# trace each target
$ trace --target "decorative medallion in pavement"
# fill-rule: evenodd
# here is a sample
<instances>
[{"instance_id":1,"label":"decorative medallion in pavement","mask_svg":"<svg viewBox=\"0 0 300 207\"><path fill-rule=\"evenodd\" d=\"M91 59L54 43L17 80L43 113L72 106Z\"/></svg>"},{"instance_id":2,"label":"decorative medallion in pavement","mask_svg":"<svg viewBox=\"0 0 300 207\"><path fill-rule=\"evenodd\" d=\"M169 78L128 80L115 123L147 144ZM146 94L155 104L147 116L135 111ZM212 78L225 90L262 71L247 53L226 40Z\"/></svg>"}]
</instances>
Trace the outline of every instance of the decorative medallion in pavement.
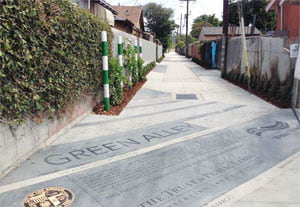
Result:
<instances>
[{"instance_id":1,"label":"decorative medallion in pavement","mask_svg":"<svg viewBox=\"0 0 300 207\"><path fill-rule=\"evenodd\" d=\"M74 195L73 194L70 190L60 187L48 187L50 188L46 188L35 191L25 197L23 201L23 207L65 207L70 206L74 199Z\"/></svg>"}]
</instances>

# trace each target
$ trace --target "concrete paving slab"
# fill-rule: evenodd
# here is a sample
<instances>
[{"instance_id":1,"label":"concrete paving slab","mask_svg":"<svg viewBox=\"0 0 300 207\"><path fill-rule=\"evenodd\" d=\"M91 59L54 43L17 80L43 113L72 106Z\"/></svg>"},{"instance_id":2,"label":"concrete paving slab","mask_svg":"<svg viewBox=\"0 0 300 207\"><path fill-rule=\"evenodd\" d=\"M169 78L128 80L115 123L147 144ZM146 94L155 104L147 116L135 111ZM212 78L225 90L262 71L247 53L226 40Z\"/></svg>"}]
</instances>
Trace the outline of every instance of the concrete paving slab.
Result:
<instances>
[{"instance_id":1,"label":"concrete paving slab","mask_svg":"<svg viewBox=\"0 0 300 207\"><path fill-rule=\"evenodd\" d=\"M178 138L204 130L205 128L198 125L187 124L182 121L176 121L157 125L145 128L141 128L137 130L128 131L124 133L115 134L107 136L103 136L99 135L96 137L66 144L54 145L43 150L34 155L32 158L23 163L23 165L0 181L0 185L7 184L34 177L82 165L100 160L102 160L132 151L164 142L169 140Z\"/></svg>"},{"instance_id":2,"label":"concrete paving slab","mask_svg":"<svg viewBox=\"0 0 300 207\"><path fill-rule=\"evenodd\" d=\"M42 183L42 186L62 185L75 192L84 191L83 196L79 192L77 201L73 206L78 207L83 198L87 206L108 206L112 207L135 206L141 207L154 206L172 207L179 206L202 206L214 198L241 184L265 171L300 150L299 139L300 129L293 115L289 111L283 110L267 115L241 125L199 137L186 141L126 159L121 162L114 162L97 168L86 170ZM21 199L28 193L41 185L20 188L10 192L2 192L10 186L0 186L2 202L5 206L20 206ZM282 202L290 198L286 195L282 195ZM263 202L268 202L267 196L261 196Z\"/></svg>"},{"instance_id":3,"label":"concrete paving slab","mask_svg":"<svg viewBox=\"0 0 300 207\"><path fill-rule=\"evenodd\" d=\"M289 202L285 203L275 202L239 202L239 203L232 206L233 207L298 207L300 204L298 203Z\"/></svg>"},{"instance_id":4,"label":"concrete paving slab","mask_svg":"<svg viewBox=\"0 0 300 207\"><path fill-rule=\"evenodd\" d=\"M9 192L2 194L0 194L0 201L1 207L18 207L23 206L23 199L29 194L40 189L46 188L49 187L62 187L67 189L71 189L75 196L74 200L71 206L75 206L82 207L89 205L87 206L104 207L100 204L79 186L71 181L68 177L64 177L59 179L53 180L47 182L41 183L23 188L19 191L20 193Z\"/></svg>"},{"instance_id":5,"label":"concrete paving slab","mask_svg":"<svg viewBox=\"0 0 300 207\"><path fill-rule=\"evenodd\" d=\"M219 78L221 74L222 73L218 70L207 70L203 69L198 66L191 66L193 67L189 67L193 73L197 76L202 77L200 78L208 76L209 77L215 77Z\"/></svg>"},{"instance_id":6,"label":"concrete paving slab","mask_svg":"<svg viewBox=\"0 0 300 207\"><path fill-rule=\"evenodd\" d=\"M157 65L153 70L153 72L166 73L167 69L167 65Z\"/></svg>"},{"instance_id":7,"label":"concrete paving slab","mask_svg":"<svg viewBox=\"0 0 300 207\"><path fill-rule=\"evenodd\" d=\"M285 161L272 169L267 173L260 175L262 181L256 181L260 183L255 184L253 189L247 192L240 195L231 191L227 194L231 194L232 201L222 206L226 207L249 206L250 204L253 206L272 206L270 205L279 206L296 206L300 204L299 191L300 193L300 185L299 180L300 170L294 168L300 160L300 153L296 153ZM242 187L238 187L234 190L238 190ZM219 201L223 200L220 197Z\"/></svg>"},{"instance_id":8,"label":"concrete paving slab","mask_svg":"<svg viewBox=\"0 0 300 207\"><path fill-rule=\"evenodd\" d=\"M69 188L75 192L76 196L74 207L91 206L112 207L116 206L157 207L197 207L202 206L227 192L243 185L257 176L293 155L299 151L299 130L291 112L287 110L278 111L276 107L258 98L218 77L219 71L207 71L183 57L171 53L147 76L148 81L119 116L100 116L91 114L56 140L50 147L46 148L9 176L0 181L0 206L9 207L20 206L21 199L28 193L46 186L60 186ZM296 160L294 166L283 178L289 175L290 179L285 184L283 180L269 182L277 188L282 187L283 198L293 199L288 202L283 199L284 203L266 201L240 200L235 206L279 206L291 206L299 204L292 191L298 192L297 188L287 189L293 181L293 175L300 175L300 162ZM153 144L146 143L136 144L143 135L158 133L174 128L174 124L194 126L192 130L170 135L161 139L152 137ZM69 165L64 167L43 165L44 157L52 153L58 157L63 154L58 161L68 161ZM198 100L175 101L177 93L193 93L204 98ZM104 147L113 149L110 155L85 156L88 147L91 153L99 153ZM69 155L77 161L69 163ZM124 144L133 148L126 149ZM222 202L219 206L226 207ZM266 178L259 178L263 182ZM118 149L121 145L125 148Z\"/></svg>"},{"instance_id":9,"label":"concrete paving slab","mask_svg":"<svg viewBox=\"0 0 300 207\"><path fill-rule=\"evenodd\" d=\"M176 99L179 100L183 100L181 99L186 100L197 100L198 99L196 94L176 94Z\"/></svg>"},{"instance_id":10,"label":"concrete paving slab","mask_svg":"<svg viewBox=\"0 0 300 207\"><path fill-rule=\"evenodd\" d=\"M132 129L144 128L145 126L149 126L179 120L188 120L192 119L203 118L217 114L221 114L227 110L232 111L242 107L228 104L220 104L213 102L207 102L190 100L178 103L176 107L174 107L174 104L170 105L162 105L164 106L156 105L155 107L147 109L143 108L143 114L136 113L132 115L124 113L124 115L117 118L110 119L104 120L100 117L95 115L94 116L90 116L85 119L78 125L74 127L63 135L55 144L71 142L93 138L96 135L101 133L103 136L115 133L128 131L128 129Z\"/></svg>"},{"instance_id":11,"label":"concrete paving slab","mask_svg":"<svg viewBox=\"0 0 300 207\"><path fill-rule=\"evenodd\" d=\"M247 121L249 121L257 117L267 114L271 112L271 110L259 109L247 106L240 106L242 107L238 107L233 110L225 110L225 111L221 113L217 113L206 117L202 117L194 119L189 120L186 122L193 124L198 124L202 126L204 126L208 128L213 128L217 126L224 126L228 127L243 123Z\"/></svg>"},{"instance_id":12,"label":"concrete paving slab","mask_svg":"<svg viewBox=\"0 0 300 207\"><path fill-rule=\"evenodd\" d=\"M150 74L146 77L151 78L151 80L156 81L163 81L164 79L165 74L163 73L154 72Z\"/></svg>"},{"instance_id":13,"label":"concrete paving slab","mask_svg":"<svg viewBox=\"0 0 300 207\"><path fill-rule=\"evenodd\" d=\"M170 93L168 93L156 90L146 89L143 88L136 94L135 99L152 99L166 97L170 97Z\"/></svg>"}]
</instances>

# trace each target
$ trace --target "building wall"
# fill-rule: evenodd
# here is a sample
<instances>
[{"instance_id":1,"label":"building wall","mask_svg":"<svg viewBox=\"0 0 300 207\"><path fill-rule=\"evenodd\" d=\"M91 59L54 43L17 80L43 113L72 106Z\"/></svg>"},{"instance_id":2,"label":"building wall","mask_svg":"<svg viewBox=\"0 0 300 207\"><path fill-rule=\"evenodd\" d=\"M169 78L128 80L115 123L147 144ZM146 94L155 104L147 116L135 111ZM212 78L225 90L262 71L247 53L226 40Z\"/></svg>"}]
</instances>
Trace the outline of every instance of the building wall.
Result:
<instances>
[{"instance_id":1,"label":"building wall","mask_svg":"<svg viewBox=\"0 0 300 207\"><path fill-rule=\"evenodd\" d=\"M88 9L88 0L71 0L73 3L78 4L81 8Z\"/></svg>"},{"instance_id":2,"label":"building wall","mask_svg":"<svg viewBox=\"0 0 300 207\"><path fill-rule=\"evenodd\" d=\"M217 40L221 39L222 36L220 35L205 35L203 38L203 40L208 41L213 40Z\"/></svg>"},{"instance_id":3,"label":"building wall","mask_svg":"<svg viewBox=\"0 0 300 207\"><path fill-rule=\"evenodd\" d=\"M294 41L298 39L299 35L300 23L300 5L296 6L286 6L284 9L284 29L289 31L289 37L290 41Z\"/></svg>"},{"instance_id":4,"label":"building wall","mask_svg":"<svg viewBox=\"0 0 300 207\"><path fill-rule=\"evenodd\" d=\"M300 23L300 5L285 5L283 11L284 16L283 17L283 29L284 31L288 31L290 43L298 39L299 35ZM276 28L279 32L281 29L281 13L279 5L276 10L277 14L277 28Z\"/></svg>"},{"instance_id":5,"label":"building wall","mask_svg":"<svg viewBox=\"0 0 300 207\"><path fill-rule=\"evenodd\" d=\"M105 8L99 4L92 1L91 2L90 9L91 13L107 22L109 25L114 26L114 17L113 13L109 10Z\"/></svg>"},{"instance_id":6,"label":"building wall","mask_svg":"<svg viewBox=\"0 0 300 207\"><path fill-rule=\"evenodd\" d=\"M140 24L140 20L139 20L136 26L138 29L141 29Z\"/></svg>"},{"instance_id":7,"label":"building wall","mask_svg":"<svg viewBox=\"0 0 300 207\"><path fill-rule=\"evenodd\" d=\"M132 31L130 31L130 29L125 23L120 21L116 21L115 24L114 28L123 32L130 33L131 35Z\"/></svg>"},{"instance_id":8,"label":"building wall","mask_svg":"<svg viewBox=\"0 0 300 207\"><path fill-rule=\"evenodd\" d=\"M91 13L92 13L96 16L102 19L112 26L114 26L114 16L112 12L110 10L106 9L99 4L95 2L92 0L70 0L76 4L78 4L80 7L88 10L89 9ZM88 7L90 6L90 10ZM89 4L88 2L90 2L90 5Z\"/></svg>"}]
</instances>

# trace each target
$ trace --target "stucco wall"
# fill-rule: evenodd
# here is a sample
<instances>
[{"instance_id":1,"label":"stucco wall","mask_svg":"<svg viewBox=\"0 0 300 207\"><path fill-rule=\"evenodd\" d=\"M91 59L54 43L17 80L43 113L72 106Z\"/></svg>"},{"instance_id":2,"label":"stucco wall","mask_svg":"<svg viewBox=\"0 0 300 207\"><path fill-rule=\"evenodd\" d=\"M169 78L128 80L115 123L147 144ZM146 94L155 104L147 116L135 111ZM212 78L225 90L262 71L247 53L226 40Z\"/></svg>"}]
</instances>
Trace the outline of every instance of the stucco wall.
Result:
<instances>
[{"instance_id":1,"label":"stucco wall","mask_svg":"<svg viewBox=\"0 0 300 207\"><path fill-rule=\"evenodd\" d=\"M140 41L142 44L142 49L143 47L142 54L143 60L144 60L146 64L151 62L156 61L156 44L152 42L142 39L140 39Z\"/></svg>"},{"instance_id":2,"label":"stucco wall","mask_svg":"<svg viewBox=\"0 0 300 207\"><path fill-rule=\"evenodd\" d=\"M156 61L156 50L158 54L159 57L161 57L163 53L162 46L158 46L158 51L157 51L156 46L156 44L152 42L135 36L119 30L113 28L112 30L114 35L113 46L113 53L114 57L117 57L117 51L118 37L121 36L122 36L124 41L130 41L133 46L135 42L135 40L138 40L138 44L142 43L143 50L142 51L143 60L144 60L146 64L151 62Z\"/></svg>"}]
</instances>

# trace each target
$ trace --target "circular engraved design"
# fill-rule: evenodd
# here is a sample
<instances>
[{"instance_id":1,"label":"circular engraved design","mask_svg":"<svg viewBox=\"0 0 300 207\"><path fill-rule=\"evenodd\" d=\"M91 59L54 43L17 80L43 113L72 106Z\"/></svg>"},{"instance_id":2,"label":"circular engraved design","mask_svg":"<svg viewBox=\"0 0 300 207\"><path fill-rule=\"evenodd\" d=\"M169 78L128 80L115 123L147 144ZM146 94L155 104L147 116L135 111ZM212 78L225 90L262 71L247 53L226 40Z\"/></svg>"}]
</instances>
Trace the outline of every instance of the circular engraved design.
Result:
<instances>
[{"instance_id":1,"label":"circular engraved design","mask_svg":"<svg viewBox=\"0 0 300 207\"><path fill-rule=\"evenodd\" d=\"M24 198L23 203L23 207L65 207L70 206L74 199L74 195L73 194L70 190L60 187L51 187L47 188L41 189L40 190L33 192Z\"/></svg>"}]
</instances>

